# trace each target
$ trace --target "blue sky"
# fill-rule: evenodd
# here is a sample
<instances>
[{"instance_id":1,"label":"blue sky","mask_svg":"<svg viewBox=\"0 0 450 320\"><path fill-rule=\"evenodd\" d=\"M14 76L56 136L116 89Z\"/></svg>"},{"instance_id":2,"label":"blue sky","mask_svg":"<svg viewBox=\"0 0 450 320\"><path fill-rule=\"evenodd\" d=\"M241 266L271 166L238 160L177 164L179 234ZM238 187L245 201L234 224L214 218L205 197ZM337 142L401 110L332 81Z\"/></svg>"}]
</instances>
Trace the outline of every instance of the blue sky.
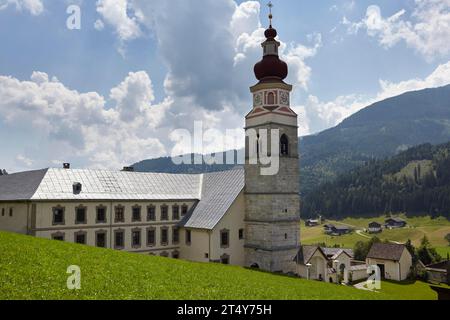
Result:
<instances>
[{"instance_id":1,"label":"blue sky","mask_svg":"<svg viewBox=\"0 0 450 320\"><path fill-rule=\"evenodd\" d=\"M96 1L0 0L0 159L0 166L13 171L60 165L60 161L68 161L79 167L118 168L142 159L186 151L173 133L178 129L192 129L194 121L202 120L207 128L222 131L243 128L243 115L251 109L251 98L248 87L256 83L251 69L261 56L260 41L267 22L266 2L222 0L102 0ZM274 0L274 23L283 44L282 57L291 66L288 81L295 85L293 108L301 115L299 135L312 134L333 126L370 103L411 90L450 84L450 0L338 1ZM70 30L66 27L67 7L73 3L81 7L81 30ZM217 143L210 142L210 149L220 149Z\"/></svg>"}]
</instances>

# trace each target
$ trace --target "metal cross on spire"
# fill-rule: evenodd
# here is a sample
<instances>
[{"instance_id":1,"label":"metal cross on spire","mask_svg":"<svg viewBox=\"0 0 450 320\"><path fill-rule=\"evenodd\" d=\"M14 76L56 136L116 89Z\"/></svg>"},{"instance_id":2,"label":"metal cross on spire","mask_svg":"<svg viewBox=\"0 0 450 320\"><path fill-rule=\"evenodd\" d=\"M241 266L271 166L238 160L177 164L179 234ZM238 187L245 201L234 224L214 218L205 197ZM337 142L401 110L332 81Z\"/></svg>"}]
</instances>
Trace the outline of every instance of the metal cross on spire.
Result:
<instances>
[{"instance_id":1,"label":"metal cross on spire","mask_svg":"<svg viewBox=\"0 0 450 320\"><path fill-rule=\"evenodd\" d=\"M272 9L274 6L270 0L269 3L267 5L269 9L269 14L270 26L272 26L272 21L273 17L272 13Z\"/></svg>"}]
</instances>

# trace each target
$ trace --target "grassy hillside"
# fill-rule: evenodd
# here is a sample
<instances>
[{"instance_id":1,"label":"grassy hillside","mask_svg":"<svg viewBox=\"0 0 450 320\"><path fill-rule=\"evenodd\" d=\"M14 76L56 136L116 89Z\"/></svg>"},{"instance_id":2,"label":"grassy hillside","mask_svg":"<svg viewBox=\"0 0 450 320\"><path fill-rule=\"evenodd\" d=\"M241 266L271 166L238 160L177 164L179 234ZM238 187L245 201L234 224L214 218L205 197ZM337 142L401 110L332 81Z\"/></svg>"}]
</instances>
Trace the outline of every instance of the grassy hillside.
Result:
<instances>
[{"instance_id":1,"label":"grassy hillside","mask_svg":"<svg viewBox=\"0 0 450 320\"><path fill-rule=\"evenodd\" d=\"M213 264L202 264L95 248L0 232L0 299L183 299L342 299L409 299L399 292L373 293L347 287L258 272L236 267ZM66 270L69 265L77 265L81 267L81 291L69 291L66 287L67 275ZM420 296L424 299L436 299L430 288L426 288Z\"/></svg>"},{"instance_id":2,"label":"grassy hillside","mask_svg":"<svg viewBox=\"0 0 450 320\"><path fill-rule=\"evenodd\" d=\"M401 215L408 223L408 227L401 229L385 230L380 234L375 235L381 239L405 243L409 238L415 246L419 246L421 239L426 235L433 246L437 248L439 254L445 258L448 252L450 255L450 247L444 238L446 234L450 233L450 221L442 217L434 219L427 217L408 217ZM329 236L324 234L322 226L310 228L302 227L301 234L302 243L308 244L325 243L329 246L339 245L342 247L352 248L357 241L367 240L374 235L367 234L363 233L359 234L355 232L349 235L338 237ZM348 225L361 230L367 228L369 223L375 221L384 224L385 216L375 218L349 218L338 221L328 220L327 222L339 225Z\"/></svg>"}]
</instances>

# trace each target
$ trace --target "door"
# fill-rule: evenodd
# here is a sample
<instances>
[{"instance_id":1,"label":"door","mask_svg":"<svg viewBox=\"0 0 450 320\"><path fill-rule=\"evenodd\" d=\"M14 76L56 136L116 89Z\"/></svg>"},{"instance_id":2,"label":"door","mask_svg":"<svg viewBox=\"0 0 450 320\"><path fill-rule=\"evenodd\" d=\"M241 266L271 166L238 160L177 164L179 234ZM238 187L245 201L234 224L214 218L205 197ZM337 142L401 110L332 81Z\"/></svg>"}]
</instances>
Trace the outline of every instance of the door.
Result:
<instances>
[{"instance_id":1,"label":"door","mask_svg":"<svg viewBox=\"0 0 450 320\"><path fill-rule=\"evenodd\" d=\"M385 279L385 265L383 264L378 264L379 270L380 268L380 273L381 279Z\"/></svg>"}]
</instances>

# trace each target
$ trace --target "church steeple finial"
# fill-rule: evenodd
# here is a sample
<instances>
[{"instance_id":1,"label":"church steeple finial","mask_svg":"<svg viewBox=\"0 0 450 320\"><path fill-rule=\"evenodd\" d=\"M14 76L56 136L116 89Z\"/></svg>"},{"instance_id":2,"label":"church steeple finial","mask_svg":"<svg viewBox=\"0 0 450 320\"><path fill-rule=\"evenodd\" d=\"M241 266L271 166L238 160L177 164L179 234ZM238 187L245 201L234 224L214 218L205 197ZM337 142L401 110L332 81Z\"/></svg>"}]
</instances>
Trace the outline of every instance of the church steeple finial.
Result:
<instances>
[{"instance_id":1,"label":"church steeple finial","mask_svg":"<svg viewBox=\"0 0 450 320\"><path fill-rule=\"evenodd\" d=\"M273 18L272 9L274 6L270 0L269 3L267 5L269 9L269 16L270 28L272 28L272 20Z\"/></svg>"},{"instance_id":2,"label":"church steeple finial","mask_svg":"<svg viewBox=\"0 0 450 320\"><path fill-rule=\"evenodd\" d=\"M277 34L277 30L273 28L272 23L273 16L272 11L273 5L271 1L267 5L269 9L269 17L270 25L268 29L264 32L266 39L262 44L263 50L263 59L255 65L254 70L256 78L262 82L278 82L282 81L287 77L288 73L288 68L286 63L280 60L278 51L281 44L280 42L276 40Z\"/></svg>"}]
</instances>

